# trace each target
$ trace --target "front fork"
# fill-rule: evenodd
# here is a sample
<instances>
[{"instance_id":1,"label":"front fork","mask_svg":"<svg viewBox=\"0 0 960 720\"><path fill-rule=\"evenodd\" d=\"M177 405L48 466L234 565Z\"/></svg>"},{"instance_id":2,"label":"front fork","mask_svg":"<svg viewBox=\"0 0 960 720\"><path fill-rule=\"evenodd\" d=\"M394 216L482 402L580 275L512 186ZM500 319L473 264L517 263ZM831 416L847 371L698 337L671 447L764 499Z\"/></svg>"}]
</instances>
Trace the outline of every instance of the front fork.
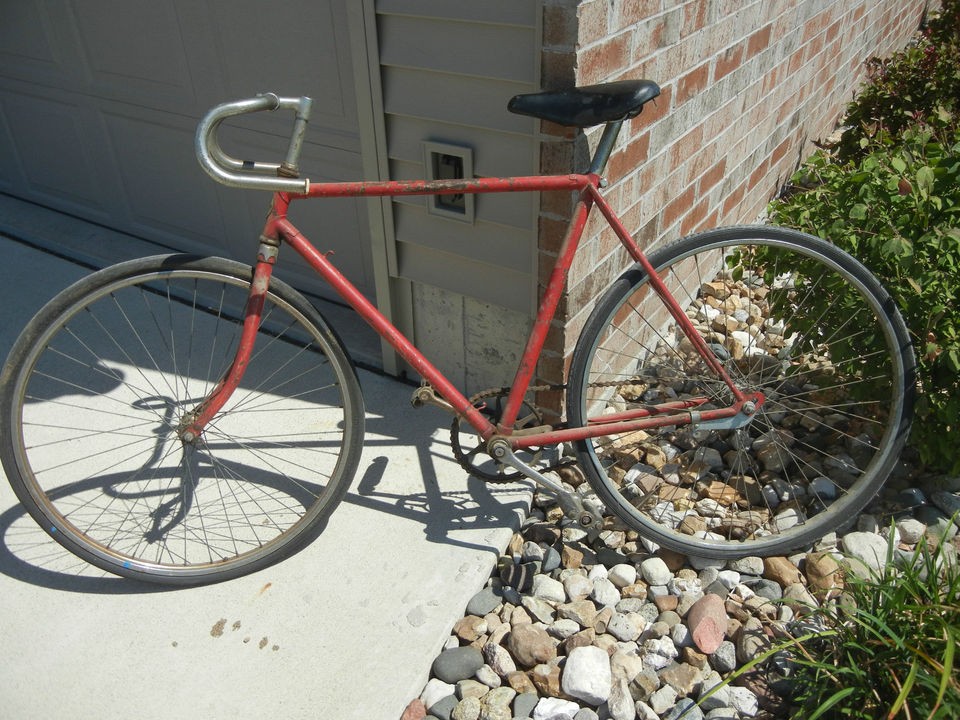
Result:
<instances>
[{"instance_id":1,"label":"front fork","mask_svg":"<svg viewBox=\"0 0 960 720\"><path fill-rule=\"evenodd\" d=\"M198 406L184 416L178 426L177 433L183 443L193 444L197 441L206 426L227 402L240 383L250 360L261 321L263 308L279 247L279 243L262 237L245 309L241 335L235 356L229 368L217 385Z\"/></svg>"}]
</instances>

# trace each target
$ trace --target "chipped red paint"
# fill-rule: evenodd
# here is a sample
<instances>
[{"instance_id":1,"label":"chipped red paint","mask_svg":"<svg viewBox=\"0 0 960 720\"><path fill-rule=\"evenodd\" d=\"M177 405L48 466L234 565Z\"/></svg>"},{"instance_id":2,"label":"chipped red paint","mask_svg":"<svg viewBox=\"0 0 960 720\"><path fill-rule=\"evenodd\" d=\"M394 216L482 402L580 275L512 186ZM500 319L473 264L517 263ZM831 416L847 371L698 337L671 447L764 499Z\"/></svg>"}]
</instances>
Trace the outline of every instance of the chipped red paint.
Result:
<instances>
[{"instance_id":1,"label":"chipped red paint","mask_svg":"<svg viewBox=\"0 0 960 720\"><path fill-rule=\"evenodd\" d=\"M512 192L581 190L591 182L591 176L573 174L558 176L528 176L501 178L480 178L460 180L412 180L365 182L344 182L311 184L307 193L301 197L339 197L421 195L473 194Z\"/></svg>"},{"instance_id":2,"label":"chipped red paint","mask_svg":"<svg viewBox=\"0 0 960 720\"><path fill-rule=\"evenodd\" d=\"M428 383L486 440L499 436L506 436L513 448L544 445L621 432L692 423L694 414L701 420L730 418L740 413L748 399L762 405L763 396L745 396L735 385L666 288L632 238L599 193L601 178L595 174L426 181L422 180L326 183L310 185L305 194L275 193L261 239L270 246L286 241ZM493 425L351 282L287 219L289 204L298 199L322 197L376 197L410 195L521 192L561 191L579 192L580 196L539 307L498 427ZM717 410L693 410L700 402L664 404L589 422L586 427L554 430L528 435L512 436L512 430L531 382L592 207L597 206L631 256L650 274L652 285L696 347L735 394L734 406ZM226 376L198 410L196 418L184 432L196 436L224 404L239 382L250 356L271 274L273 256L260 255L252 285L238 354Z\"/></svg>"}]
</instances>

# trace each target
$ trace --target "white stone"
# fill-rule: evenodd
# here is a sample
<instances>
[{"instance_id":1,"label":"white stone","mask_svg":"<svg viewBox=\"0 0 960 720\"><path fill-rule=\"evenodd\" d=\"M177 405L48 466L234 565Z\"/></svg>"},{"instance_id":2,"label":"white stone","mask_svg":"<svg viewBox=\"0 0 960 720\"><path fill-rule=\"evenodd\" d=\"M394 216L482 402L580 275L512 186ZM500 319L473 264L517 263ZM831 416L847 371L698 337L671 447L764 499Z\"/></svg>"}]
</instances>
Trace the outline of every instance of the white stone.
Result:
<instances>
[{"instance_id":1,"label":"white stone","mask_svg":"<svg viewBox=\"0 0 960 720\"><path fill-rule=\"evenodd\" d=\"M667 585L673 576L665 562L660 557L652 557L643 561L640 568L642 575L649 585Z\"/></svg>"},{"instance_id":2,"label":"white stone","mask_svg":"<svg viewBox=\"0 0 960 720\"><path fill-rule=\"evenodd\" d=\"M533 720L573 720L574 716L579 712L580 707L577 703L557 698L544 697L539 700L533 711Z\"/></svg>"},{"instance_id":3,"label":"white stone","mask_svg":"<svg viewBox=\"0 0 960 720\"><path fill-rule=\"evenodd\" d=\"M907 518L896 523L900 533L901 539L905 544L913 545L920 541L926 531L926 525L918 520L911 518Z\"/></svg>"},{"instance_id":4,"label":"white stone","mask_svg":"<svg viewBox=\"0 0 960 720\"><path fill-rule=\"evenodd\" d=\"M617 587L622 588L634 584L637 579L637 569L631 564L622 563L610 568L607 579Z\"/></svg>"},{"instance_id":5,"label":"white stone","mask_svg":"<svg viewBox=\"0 0 960 720\"><path fill-rule=\"evenodd\" d=\"M759 709L758 699L754 693L748 689L743 687L731 685L727 687L731 706L735 708L741 717L752 717L756 715Z\"/></svg>"},{"instance_id":6,"label":"white stone","mask_svg":"<svg viewBox=\"0 0 960 720\"><path fill-rule=\"evenodd\" d=\"M730 590L740 583L741 576L740 573L734 570L726 569L718 572L717 579L726 589Z\"/></svg>"},{"instance_id":7,"label":"white stone","mask_svg":"<svg viewBox=\"0 0 960 720\"><path fill-rule=\"evenodd\" d=\"M594 705L600 705L608 699L611 690L612 676L608 654L601 648L594 646L581 646L575 648L568 654L561 680L562 689L566 694Z\"/></svg>"},{"instance_id":8,"label":"white stone","mask_svg":"<svg viewBox=\"0 0 960 720\"><path fill-rule=\"evenodd\" d=\"M554 579L548 575L536 574L533 580L532 591L533 596L549 602L563 603L566 599L566 593L563 584L559 581Z\"/></svg>"},{"instance_id":9,"label":"white stone","mask_svg":"<svg viewBox=\"0 0 960 720\"><path fill-rule=\"evenodd\" d=\"M432 678L427 683L420 697L428 712L435 703L451 695L455 695L456 687L452 684L444 682L436 678Z\"/></svg>"},{"instance_id":10,"label":"white stone","mask_svg":"<svg viewBox=\"0 0 960 720\"><path fill-rule=\"evenodd\" d=\"M584 575L574 574L566 577L563 581L563 585L566 592L567 598L571 601L582 599L588 597L593 590L593 581Z\"/></svg>"},{"instance_id":11,"label":"white stone","mask_svg":"<svg viewBox=\"0 0 960 720\"><path fill-rule=\"evenodd\" d=\"M562 618L557 620L547 628L547 632L552 636L562 640L567 638L580 631L580 625L575 621L571 619Z\"/></svg>"},{"instance_id":12,"label":"white stone","mask_svg":"<svg viewBox=\"0 0 960 720\"><path fill-rule=\"evenodd\" d=\"M598 606L615 606L621 597L618 589L609 579L605 578L594 579L594 589L590 596Z\"/></svg>"}]
</instances>

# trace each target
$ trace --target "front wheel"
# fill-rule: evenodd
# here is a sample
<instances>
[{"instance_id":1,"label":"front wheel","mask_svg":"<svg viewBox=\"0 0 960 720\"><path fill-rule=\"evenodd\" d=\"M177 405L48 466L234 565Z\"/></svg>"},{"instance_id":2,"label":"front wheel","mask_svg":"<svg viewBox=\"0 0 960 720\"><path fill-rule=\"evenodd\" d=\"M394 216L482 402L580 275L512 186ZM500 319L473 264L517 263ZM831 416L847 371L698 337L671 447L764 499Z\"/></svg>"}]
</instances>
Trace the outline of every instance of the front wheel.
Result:
<instances>
[{"instance_id":1,"label":"front wheel","mask_svg":"<svg viewBox=\"0 0 960 720\"><path fill-rule=\"evenodd\" d=\"M716 558L778 554L814 541L849 520L877 493L899 455L909 432L916 368L908 332L891 298L859 262L823 240L787 229L759 226L725 228L692 236L651 254L650 262L733 380L744 393L762 393L764 401L749 423L736 428L690 422L579 441L574 448L589 481L609 510L640 534L668 548L688 554ZM571 426L585 426L607 415L678 400L698 399L701 410L732 405L730 389L712 372L652 290L646 273L637 265L618 279L590 315L572 357L567 408Z\"/></svg>"},{"instance_id":2,"label":"front wheel","mask_svg":"<svg viewBox=\"0 0 960 720\"><path fill-rule=\"evenodd\" d=\"M271 281L253 354L239 387L196 440L183 433L193 414L231 365L239 338L252 271L249 266L215 257L162 256L128 262L97 272L62 292L41 310L20 335L3 369L0 402L3 418L0 451L5 472L21 502L37 522L67 549L98 567L125 577L181 585L216 582L255 571L300 549L315 535L346 491L357 465L362 444L364 412L358 381L344 348L316 310L297 292L278 280Z\"/></svg>"}]
</instances>

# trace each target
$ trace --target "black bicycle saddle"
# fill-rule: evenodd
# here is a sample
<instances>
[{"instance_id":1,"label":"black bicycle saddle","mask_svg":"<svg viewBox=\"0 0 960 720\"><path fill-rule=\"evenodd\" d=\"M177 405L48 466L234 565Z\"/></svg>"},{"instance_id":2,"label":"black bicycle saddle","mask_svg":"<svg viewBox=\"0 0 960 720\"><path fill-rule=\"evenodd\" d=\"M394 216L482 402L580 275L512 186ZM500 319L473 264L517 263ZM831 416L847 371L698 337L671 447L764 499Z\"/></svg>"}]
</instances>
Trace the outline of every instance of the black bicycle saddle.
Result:
<instances>
[{"instance_id":1,"label":"black bicycle saddle","mask_svg":"<svg viewBox=\"0 0 960 720\"><path fill-rule=\"evenodd\" d=\"M634 117L640 113L644 104L660 95L660 87L653 81L641 79L619 81L567 89L514 96L508 103L508 110L513 113L535 117L563 125L583 128Z\"/></svg>"}]
</instances>

